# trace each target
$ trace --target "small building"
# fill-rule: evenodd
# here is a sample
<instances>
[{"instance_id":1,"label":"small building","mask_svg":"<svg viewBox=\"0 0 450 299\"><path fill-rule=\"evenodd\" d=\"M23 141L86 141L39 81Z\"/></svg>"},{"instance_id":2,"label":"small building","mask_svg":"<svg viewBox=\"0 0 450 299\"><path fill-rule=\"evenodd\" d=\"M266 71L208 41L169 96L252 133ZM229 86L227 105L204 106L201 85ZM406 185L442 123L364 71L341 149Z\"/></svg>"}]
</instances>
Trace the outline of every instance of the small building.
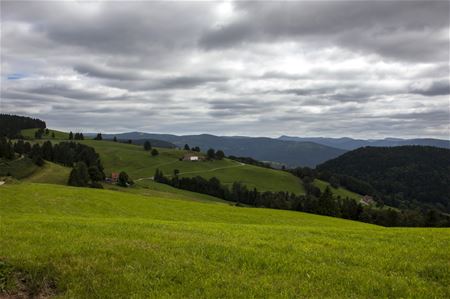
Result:
<instances>
[{"instance_id":1,"label":"small building","mask_svg":"<svg viewBox=\"0 0 450 299\"><path fill-rule=\"evenodd\" d=\"M371 205L375 204L375 202L372 196L365 195L365 196L361 198L360 202L362 203L360 204L367 205Z\"/></svg>"},{"instance_id":2,"label":"small building","mask_svg":"<svg viewBox=\"0 0 450 299\"><path fill-rule=\"evenodd\" d=\"M115 172L111 173L111 182L116 183L118 182L119 177L119 173Z\"/></svg>"},{"instance_id":3,"label":"small building","mask_svg":"<svg viewBox=\"0 0 450 299\"><path fill-rule=\"evenodd\" d=\"M202 159L201 157L195 154L186 154L186 156L185 154L181 160L186 161L198 161Z\"/></svg>"}]
</instances>

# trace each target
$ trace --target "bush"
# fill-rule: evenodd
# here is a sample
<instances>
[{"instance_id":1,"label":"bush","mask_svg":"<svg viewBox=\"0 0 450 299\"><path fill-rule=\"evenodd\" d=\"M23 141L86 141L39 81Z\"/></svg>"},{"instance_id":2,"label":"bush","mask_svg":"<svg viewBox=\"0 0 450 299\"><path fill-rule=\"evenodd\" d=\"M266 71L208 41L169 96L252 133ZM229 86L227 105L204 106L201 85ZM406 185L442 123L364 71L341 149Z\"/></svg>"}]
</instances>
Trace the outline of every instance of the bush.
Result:
<instances>
[{"instance_id":1,"label":"bush","mask_svg":"<svg viewBox=\"0 0 450 299\"><path fill-rule=\"evenodd\" d=\"M128 187L128 186L133 184L133 181L131 180L126 172L123 171L119 173L118 183L116 183L120 186L124 187Z\"/></svg>"}]
</instances>

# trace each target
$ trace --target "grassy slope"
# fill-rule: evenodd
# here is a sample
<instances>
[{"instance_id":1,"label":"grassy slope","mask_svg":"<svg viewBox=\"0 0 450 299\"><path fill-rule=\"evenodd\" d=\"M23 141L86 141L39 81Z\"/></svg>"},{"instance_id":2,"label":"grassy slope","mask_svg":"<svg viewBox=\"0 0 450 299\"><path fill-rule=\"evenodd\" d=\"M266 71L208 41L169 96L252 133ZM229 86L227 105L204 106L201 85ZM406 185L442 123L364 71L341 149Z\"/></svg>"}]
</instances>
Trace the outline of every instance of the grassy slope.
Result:
<instances>
[{"instance_id":1,"label":"grassy slope","mask_svg":"<svg viewBox=\"0 0 450 299\"><path fill-rule=\"evenodd\" d=\"M100 155L105 168L106 173L124 170L134 179L153 176L156 168L160 168L165 174L172 174L174 169L179 169L182 175L189 176L193 176L197 175L208 178L214 176L218 177L224 184L230 184L235 181L241 181L251 188L255 187L260 190L267 191L287 191L299 194L304 192L303 187L299 179L288 173L280 171L257 167L250 165L242 165L240 163L226 159L221 161L205 161L201 162L179 161L179 158L183 156L186 152L181 150L171 149L158 149L160 155L153 157L140 146L104 141L86 140L82 142L94 147ZM141 184L147 184L143 180Z\"/></svg>"},{"instance_id":2,"label":"grassy slope","mask_svg":"<svg viewBox=\"0 0 450 299\"><path fill-rule=\"evenodd\" d=\"M71 168L62 166L58 164L46 161L43 167L41 167L30 176L25 178L24 181L38 183L48 183L55 184L66 185L70 174Z\"/></svg>"},{"instance_id":3,"label":"grassy slope","mask_svg":"<svg viewBox=\"0 0 450 299\"><path fill-rule=\"evenodd\" d=\"M450 294L450 229L389 229L361 223L295 212L225 206L146 197L107 191L39 184L19 184L1 186L0 213L2 221L0 238L2 259L17 268L54 278L61 296L78 298L157 297L211 298L294 297L378 298L383 297L448 298Z\"/></svg>"},{"instance_id":4,"label":"grassy slope","mask_svg":"<svg viewBox=\"0 0 450 299\"><path fill-rule=\"evenodd\" d=\"M322 180L316 179L315 179L313 183L313 185L317 187L323 192L328 185L335 196L340 196L341 198L345 198L347 197L353 199L354 199L359 202L360 200L363 196L359 194L353 192L341 187L337 188L333 188L328 182Z\"/></svg>"},{"instance_id":5,"label":"grassy slope","mask_svg":"<svg viewBox=\"0 0 450 299\"><path fill-rule=\"evenodd\" d=\"M220 203L229 205L230 202L211 196L180 189L177 189L170 186L164 184L160 184L150 180L149 180L139 184L135 184L133 187L125 188L110 184L103 184L104 188L108 190L118 191L133 194L162 198L176 199L192 201L201 202L216 203Z\"/></svg>"},{"instance_id":6,"label":"grassy slope","mask_svg":"<svg viewBox=\"0 0 450 299\"><path fill-rule=\"evenodd\" d=\"M49 134L47 135L44 134L42 137L44 139L68 140L69 134L68 133L60 131L49 129ZM35 137L35 132L39 129L24 129L26 130L22 130L21 133L25 138L30 139L34 139ZM55 138L53 138L51 137L52 133L55 133Z\"/></svg>"},{"instance_id":7,"label":"grassy slope","mask_svg":"<svg viewBox=\"0 0 450 299\"><path fill-rule=\"evenodd\" d=\"M22 179L31 175L40 168L34 164L32 160L26 157L21 157L11 161L9 160L0 159L0 176L10 175L18 179Z\"/></svg>"}]
</instances>

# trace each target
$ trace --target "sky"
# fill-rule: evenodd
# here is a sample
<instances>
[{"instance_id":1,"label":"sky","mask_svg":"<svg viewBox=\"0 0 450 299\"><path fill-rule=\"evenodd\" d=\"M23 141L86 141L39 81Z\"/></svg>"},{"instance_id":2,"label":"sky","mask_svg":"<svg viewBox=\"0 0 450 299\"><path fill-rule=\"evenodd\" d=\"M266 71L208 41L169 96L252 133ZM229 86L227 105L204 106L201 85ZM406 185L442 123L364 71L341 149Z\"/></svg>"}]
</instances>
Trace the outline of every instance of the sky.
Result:
<instances>
[{"instance_id":1,"label":"sky","mask_svg":"<svg viewBox=\"0 0 450 299\"><path fill-rule=\"evenodd\" d=\"M399 137L407 138L420 137L450 138L449 39L450 1L351 1L243 2L91 1L1 1L1 112L37 117L46 121L48 127L68 131L116 133L130 131L182 134L210 133L219 135L276 136L280 135L370 138Z\"/></svg>"}]
</instances>

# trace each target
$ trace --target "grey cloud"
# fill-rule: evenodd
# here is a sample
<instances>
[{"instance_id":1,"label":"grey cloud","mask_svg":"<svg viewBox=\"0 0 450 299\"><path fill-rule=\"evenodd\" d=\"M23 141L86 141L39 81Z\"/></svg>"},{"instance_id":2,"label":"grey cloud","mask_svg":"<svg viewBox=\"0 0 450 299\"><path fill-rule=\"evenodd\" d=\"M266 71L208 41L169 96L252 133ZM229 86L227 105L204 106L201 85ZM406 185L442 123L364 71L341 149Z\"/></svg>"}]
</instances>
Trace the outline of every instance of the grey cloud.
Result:
<instances>
[{"instance_id":1,"label":"grey cloud","mask_svg":"<svg viewBox=\"0 0 450 299\"><path fill-rule=\"evenodd\" d=\"M254 115L262 113L271 110L275 104L275 103L259 101L257 100L245 100L241 99L237 100L233 99L227 100L213 100L208 102L210 110L211 108L210 114L213 116L221 116L244 115Z\"/></svg>"},{"instance_id":2,"label":"grey cloud","mask_svg":"<svg viewBox=\"0 0 450 299\"><path fill-rule=\"evenodd\" d=\"M445 79L443 80L437 81L433 81L429 86L423 87L418 86L414 85L410 87L410 93L418 94L426 96L450 95L450 79Z\"/></svg>"},{"instance_id":3,"label":"grey cloud","mask_svg":"<svg viewBox=\"0 0 450 299\"><path fill-rule=\"evenodd\" d=\"M73 66L73 69L77 72L84 75L89 76L106 79L121 80L141 80L146 77L138 72L138 70L134 69L123 70L119 69L115 69L108 67L102 66L102 67L94 65L84 64L78 64Z\"/></svg>"},{"instance_id":4,"label":"grey cloud","mask_svg":"<svg viewBox=\"0 0 450 299\"><path fill-rule=\"evenodd\" d=\"M448 136L448 82L449 28L448 2L392 1L375 2L371 1L233 2L234 12L230 18L217 12L217 3L150 2L146 1L130 2L40 2L2 1L2 74L1 104L2 112L27 114L45 119L50 126L64 130L82 127L91 131L139 130L172 133L206 133L246 135L346 135L367 137L419 135ZM8 80L6 74L26 73L28 78L21 80Z\"/></svg>"},{"instance_id":5,"label":"grey cloud","mask_svg":"<svg viewBox=\"0 0 450 299\"><path fill-rule=\"evenodd\" d=\"M349 49L377 53L384 56L399 59L422 60L448 60L448 40L444 39L437 35L440 30L448 30L449 22L449 3L444 1L332 1L319 1L315 2L237 2L238 9L245 15L238 20L224 27L214 28L205 34L200 41L200 45L207 49L217 49L233 47L237 47L245 43L295 40L300 42L309 41L315 43L328 45L335 44Z\"/></svg>"}]
</instances>

